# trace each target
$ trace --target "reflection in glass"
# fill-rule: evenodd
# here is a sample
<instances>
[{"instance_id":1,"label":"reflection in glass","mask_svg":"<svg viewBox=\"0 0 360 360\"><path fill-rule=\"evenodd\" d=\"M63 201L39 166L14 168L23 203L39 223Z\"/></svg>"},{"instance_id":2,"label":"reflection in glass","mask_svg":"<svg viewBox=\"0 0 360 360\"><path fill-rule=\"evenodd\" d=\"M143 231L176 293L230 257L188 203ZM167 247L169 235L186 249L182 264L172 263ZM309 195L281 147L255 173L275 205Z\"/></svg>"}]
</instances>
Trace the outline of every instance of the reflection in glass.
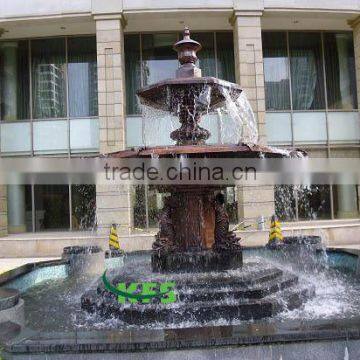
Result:
<instances>
[{"instance_id":1,"label":"reflection in glass","mask_svg":"<svg viewBox=\"0 0 360 360\"><path fill-rule=\"evenodd\" d=\"M235 74L234 53L234 49L233 36L232 32L216 32L217 62L217 70L218 72L217 77L231 82L235 82Z\"/></svg>"},{"instance_id":2,"label":"reflection in glass","mask_svg":"<svg viewBox=\"0 0 360 360\"><path fill-rule=\"evenodd\" d=\"M65 38L57 38L55 39L47 39L35 40L31 42L32 50L32 76L33 110L34 118L57 118L66 116L66 94L65 71Z\"/></svg>"},{"instance_id":3,"label":"reflection in glass","mask_svg":"<svg viewBox=\"0 0 360 360\"><path fill-rule=\"evenodd\" d=\"M6 41L0 43L0 120L9 121L29 119L29 72L28 49L28 41Z\"/></svg>"},{"instance_id":4,"label":"reflection in glass","mask_svg":"<svg viewBox=\"0 0 360 360\"><path fill-rule=\"evenodd\" d=\"M158 33L156 34L146 34L142 35L142 57L143 61L142 63L143 85L149 85L165 79L174 77L174 75L178 66L177 54L172 48L173 44L177 41L177 33Z\"/></svg>"},{"instance_id":5,"label":"reflection in glass","mask_svg":"<svg viewBox=\"0 0 360 360\"><path fill-rule=\"evenodd\" d=\"M68 38L68 77L69 99L69 105L70 117L77 117L98 116L98 111L97 77L96 41L95 37L77 37L77 38Z\"/></svg>"},{"instance_id":6,"label":"reflection in glass","mask_svg":"<svg viewBox=\"0 0 360 360\"><path fill-rule=\"evenodd\" d=\"M69 209L69 187L66 185L35 185L35 227L36 231L53 230L69 230L70 226Z\"/></svg>"},{"instance_id":7,"label":"reflection in glass","mask_svg":"<svg viewBox=\"0 0 360 360\"><path fill-rule=\"evenodd\" d=\"M321 33L308 33L290 32L289 35L291 79L293 108L295 110L306 110L325 109L324 92L324 83L321 46Z\"/></svg>"},{"instance_id":8,"label":"reflection in glass","mask_svg":"<svg viewBox=\"0 0 360 360\"><path fill-rule=\"evenodd\" d=\"M125 35L125 41L124 45L125 51L125 70L126 92L126 110L127 114L137 114L141 113L136 96L136 92L141 86L141 74L140 51L140 34L132 34L130 35Z\"/></svg>"},{"instance_id":9,"label":"reflection in glass","mask_svg":"<svg viewBox=\"0 0 360 360\"><path fill-rule=\"evenodd\" d=\"M266 110L286 110L290 109L290 99L289 76L288 68L289 68L287 53L286 32L265 32L262 36L263 46L264 68L266 102Z\"/></svg>"},{"instance_id":10,"label":"reflection in glass","mask_svg":"<svg viewBox=\"0 0 360 360\"><path fill-rule=\"evenodd\" d=\"M202 69L202 76L216 76L215 58L214 41L214 34L207 32L202 32L200 33L192 33L191 36L192 39L199 42L202 46L202 48L197 54L199 60L198 67Z\"/></svg>"},{"instance_id":11,"label":"reflection in glass","mask_svg":"<svg viewBox=\"0 0 360 360\"><path fill-rule=\"evenodd\" d=\"M328 107L331 109L357 109L356 88L356 82L355 65L354 52L353 37L351 33L324 33L324 40L325 61L326 73L326 81L328 101Z\"/></svg>"}]
</instances>

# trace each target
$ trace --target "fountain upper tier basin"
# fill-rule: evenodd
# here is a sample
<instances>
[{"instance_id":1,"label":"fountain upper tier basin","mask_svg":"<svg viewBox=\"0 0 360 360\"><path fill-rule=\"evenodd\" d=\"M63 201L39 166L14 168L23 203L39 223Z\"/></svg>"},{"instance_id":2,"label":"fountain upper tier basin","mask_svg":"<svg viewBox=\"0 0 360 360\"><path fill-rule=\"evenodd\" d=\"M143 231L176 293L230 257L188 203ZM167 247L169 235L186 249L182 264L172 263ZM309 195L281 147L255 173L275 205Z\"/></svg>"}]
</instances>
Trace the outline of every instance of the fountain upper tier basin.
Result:
<instances>
[{"instance_id":1,"label":"fountain upper tier basin","mask_svg":"<svg viewBox=\"0 0 360 360\"><path fill-rule=\"evenodd\" d=\"M211 111L223 106L225 102L224 90L226 89L233 102L240 96L242 89L239 85L212 77L197 77L189 78L185 78L177 78L167 79L157 83L144 87L137 91L141 103L156 109L162 110L177 114L179 107L184 104L184 99L190 98L193 99L196 110L199 114Z\"/></svg>"},{"instance_id":2,"label":"fountain upper tier basin","mask_svg":"<svg viewBox=\"0 0 360 360\"><path fill-rule=\"evenodd\" d=\"M141 147L107 154L106 156L112 158L147 158L152 157L167 158L178 157L182 155L186 155L190 157L221 158L258 158L262 157L269 158L280 158L288 156L291 157L296 156L297 149L292 152L266 146L245 144L234 145L228 144L223 144L221 145L180 145L168 146L146 147Z\"/></svg>"}]
</instances>

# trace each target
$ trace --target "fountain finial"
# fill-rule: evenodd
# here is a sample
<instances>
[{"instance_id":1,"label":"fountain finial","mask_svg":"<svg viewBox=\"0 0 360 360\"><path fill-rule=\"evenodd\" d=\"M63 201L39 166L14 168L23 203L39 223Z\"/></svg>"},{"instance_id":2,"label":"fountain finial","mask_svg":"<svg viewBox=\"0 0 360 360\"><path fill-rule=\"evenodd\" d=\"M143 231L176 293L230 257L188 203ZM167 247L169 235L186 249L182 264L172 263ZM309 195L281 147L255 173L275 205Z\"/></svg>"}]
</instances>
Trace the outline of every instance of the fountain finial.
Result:
<instances>
[{"instance_id":1,"label":"fountain finial","mask_svg":"<svg viewBox=\"0 0 360 360\"><path fill-rule=\"evenodd\" d=\"M200 43L190 38L190 30L188 27L184 27L183 39L179 41L174 44L173 48L178 54L178 59L181 65L176 73L176 77L178 78L201 77L201 70L195 65L198 59L196 54L202 47Z\"/></svg>"}]
</instances>

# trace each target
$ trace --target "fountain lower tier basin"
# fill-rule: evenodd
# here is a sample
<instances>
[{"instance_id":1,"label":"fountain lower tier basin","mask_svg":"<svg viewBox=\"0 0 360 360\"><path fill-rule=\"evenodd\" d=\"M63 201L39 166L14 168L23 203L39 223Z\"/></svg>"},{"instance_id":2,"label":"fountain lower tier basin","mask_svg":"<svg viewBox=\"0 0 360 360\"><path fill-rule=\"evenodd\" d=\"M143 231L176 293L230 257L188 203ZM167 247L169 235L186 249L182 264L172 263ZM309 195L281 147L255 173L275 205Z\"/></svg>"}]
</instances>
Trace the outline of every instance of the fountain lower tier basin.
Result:
<instances>
[{"instance_id":1,"label":"fountain lower tier basin","mask_svg":"<svg viewBox=\"0 0 360 360\"><path fill-rule=\"evenodd\" d=\"M290 272L279 269L269 264L247 263L241 269L213 272L165 274L156 274L140 277L125 271L116 271L107 275L110 283L115 287L122 283L130 284L135 282L140 285L150 282L158 284L161 292L161 284L165 282L173 282L176 299L173 303L164 303L157 297L150 300L128 300L120 303L117 295L105 289L104 284L100 282L97 286L84 293L81 299L82 309L105 319L116 318L129 325L150 325L155 323L174 324L189 321L204 323L215 320L222 319L229 321L238 320L260 319L274 316L285 309L290 310L298 308L315 295L314 286L309 283L299 283L297 276Z\"/></svg>"}]
</instances>

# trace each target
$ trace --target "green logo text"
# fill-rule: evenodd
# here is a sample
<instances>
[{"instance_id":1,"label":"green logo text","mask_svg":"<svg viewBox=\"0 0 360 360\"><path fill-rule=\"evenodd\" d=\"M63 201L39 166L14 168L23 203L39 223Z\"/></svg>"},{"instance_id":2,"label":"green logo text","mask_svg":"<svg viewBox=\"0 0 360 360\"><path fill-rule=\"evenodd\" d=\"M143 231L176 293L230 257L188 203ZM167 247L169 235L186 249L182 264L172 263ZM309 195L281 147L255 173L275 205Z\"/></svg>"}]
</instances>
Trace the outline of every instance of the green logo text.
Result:
<instances>
[{"instance_id":1,"label":"green logo text","mask_svg":"<svg viewBox=\"0 0 360 360\"><path fill-rule=\"evenodd\" d=\"M144 304L150 303L153 298L158 298L162 304L167 304L176 302L176 295L174 290L176 283L171 281L162 283L156 282L128 283L120 283L115 286L110 283L106 276L106 270L103 274L102 278L105 288L112 293L116 295L119 303L124 304L128 301L133 304L140 302Z\"/></svg>"}]
</instances>

